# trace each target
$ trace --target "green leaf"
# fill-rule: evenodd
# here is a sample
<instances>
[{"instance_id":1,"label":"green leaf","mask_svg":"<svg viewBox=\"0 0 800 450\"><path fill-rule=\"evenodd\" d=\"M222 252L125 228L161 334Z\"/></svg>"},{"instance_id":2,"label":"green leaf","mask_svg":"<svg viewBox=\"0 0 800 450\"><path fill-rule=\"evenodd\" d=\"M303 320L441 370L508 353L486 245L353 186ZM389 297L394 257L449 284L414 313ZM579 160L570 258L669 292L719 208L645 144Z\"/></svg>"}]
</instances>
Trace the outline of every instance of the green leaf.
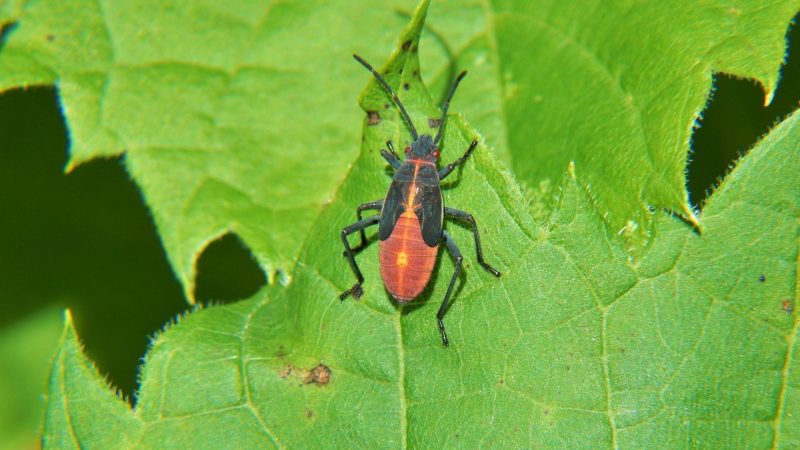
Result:
<instances>
[{"instance_id":1,"label":"green leaf","mask_svg":"<svg viewBox=\"0 0 800 450\"><path fill-rule=\"evenodd\" d=\"M800 2L773 2L749 1L730 5L724 2L612 4L589 2L573 9L555 8L539 3L522 8L515 2L497 6L495 25L498 57L505 93L504 114L508 117L509 139L515 173L532 184L544 179L556 179L566 161L577 162L614 229L639 227L633 235L641 239L649 217L648 207L668 208L696 221L687 198L685 174L692 128L706 102L712 83L712 72L723 72L757 80L766 90L766 104L772 99L785 49L786 25L800 7Z\"/></svg>"},{"instance_id":2,"label":"green leaf","mask_svg":"<svg viewBox=\"0 0 800 450\"><path fill-rule=\"evenodd\" d=\"M44 447L64 449L69 448L132 448L143 428L141 422L133 413L125 402L109 389L109 385L98 375L94 366L83 353L75 331L69 311L66 311L64 330L59 343L57 352L51 368L45 422ZM105 428L97 428L98 423L103 423Z\"/></svg>"},{"instance_id":3,"label":"green leaf","mask_svg":"<svg viewBox=\"0 0 800 450\"><path fill-rule=\"evenodd\" d=\"M572 1L565 7L561 1L500 1L459 4L458 12L450 9L450 2L436 11L435 24L430 27L447 36L448 51L430 51L436 89L447 82L449 64L471 69L472 83L466 83L453 107L469 117L503 159L510 162L518 179L526 186L557 185L566 164L574 160L612 227L616 232L624 228L631 249L640 251L649 236L649 206L673 210L693 222L697 220L687 197L685 174L692 130L709 96L714 71L756 80L765 89L765 104L771 101L784 55L786 26L800 7L798 1L684 2L624 2Z\"/></svg>"},{"instance_id":4,"label":"green leaf","mask_svg":"<svg viewBox=\"0 0 800 450\"><path fill-rule=\"evenodd\" d=\"M272 281L279 270L287 277L311 224L336 191L356 153L357 129L352 80L362 72L347 56L354 50L367 56L384 55L409 3L397 1L397 15L386 2L284 2L273 4L200 0L164 7L158 0L100 3L89 0L24 2L20 0L0 4L0 26L9 30L0 57L0 89L57 83L71 138L69 169L92 158L125 154L126 167L141 188L154 217L170 261L189 299L193 299L196 257L209 242L228 232L238 233ZM435 20L425 31L431 42L423 57L438 100L457 69L468 68L472 71L453 107L471 120L526 186L545 186L535 205L541 210L568 161L576 161L614 229L626 226L633 245L647 236L648 205L671 208L694 220L686 196L684 172L691 126L706 99L713 70L758 79L772 95L784 47L783 33L790 17L800 6L799 2L744 2L739 5L652 3L622 6L582 2L567 8L527 2L437 2Z\"/></svg>"},{"instance_id":5,"label":"green leaf","mask_svg":"<svg viewBox=\"0 0 800 450\"><path fill-rule=\"evenodd\" d=\"M798 385L793 348L798 336L798 235L800 231L800 120L797 115L786 120L744 158L709 201L703 215L704 233L700 235L678 219L657 211L651 223L652 238L641 259L631 259L615 229L610 229L583 180L582 164L568 165L550 220L540 227L531 219L517 185L483 144L445 186L446 204L471 211L480 225L486 259L504 273L498 281L475 264L470 231L456 225L447 227L465 254L465 274L445 318L452 346L442 350L434 317L454 266L447 255L441 256L431 290L409 306L396 306L379 283L377 244L357 256L366 278L362 300L338 302L336 296L355 281L342 257L337 231L354 220L355 205L381 196L389 180L378 152L385 140L407 137L405 126L392 108L377 110L389 99L372 80L360 100L365 111L380 111L380 122L372 126L365 117L362 151L336 197L312 226L288 287L271 286L242 303L197 310L157 336L143 366L141 389L134 412L119 411L119 404L79 353L70 327L51 377L47 443L75 435L82 446L126 446L136 436L140 447L326 447L347 448L402 447L709 447L797 447ZM414 50L428 5L422 2L384 69L422 133L436 110L416 73L418 62ZM442 153L447 161L458 156L477 133L455 114L449 121Z\"/></svg>"},{"instance_id":6,"label":"green leaf","mask_svg":"<svg viewBox=\"0 0 800 450\"><path fill-rule=\"evenodd\" d=\"M60 313L54 309L47 309L36 313L9 327L0 330L0 394L0 434L1 439L0 448L9 449L37 448L42 425L42 418L45 408L44 395L47 385L47 372L57 345L61 326Z\"/></svg>"},{"instance_id":7,"label":"green leaf","mask_svg":"<svg viewBox=\"0 0 800 450\"><path fill-rule=\"evenodd\" d=\"M355 76L365 74L349 55L372 45L389 49L395 38L386 31L396 29L403 19L384 14L383 2L284 2L275 4L249 1L219 2L210 0L164 5L162 1L112 2L47 0L39 2L11 2L0 5L0 26L10 27L0 55L0 92L15 87L56 83L69 130L71 143L69 169L92 158L125 154L125 165L140 187L152 212L172 266L182 283L189 299L193 298L196 256L209 242L230 231L241 236L271 280L278 269L285 273L292 265L315 217L336 191L357 151L358 131Z\"/></svg>"}]
</instances>

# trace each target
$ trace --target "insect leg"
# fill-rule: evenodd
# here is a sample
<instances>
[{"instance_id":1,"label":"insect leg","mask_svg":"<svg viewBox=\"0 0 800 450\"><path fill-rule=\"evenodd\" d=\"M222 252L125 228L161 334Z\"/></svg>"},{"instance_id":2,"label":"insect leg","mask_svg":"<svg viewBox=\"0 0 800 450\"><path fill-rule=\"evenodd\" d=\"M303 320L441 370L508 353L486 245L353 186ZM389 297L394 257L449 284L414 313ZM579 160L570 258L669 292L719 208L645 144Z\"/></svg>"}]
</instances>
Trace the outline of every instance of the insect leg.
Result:
<instances>
[{"instance_id":1,"label":"insect leg","mask_svg":"<svg viewBox=\"0 0 800 450\"><path fill-rule=\"evenodd\" d=\"M443 318L446 311L449 300L456 281L461 270L463 258L458 247L445 230L442 234L442 239L455 260L455 269L449 284L442 303L437 314L438 326L441 334L443 347L447 347L449 343L443 322Z\"/></svg>"},{"instance_id":2,"label":"insect leg","mask_svg":"<svg viewBox=\"0 0 800 450\"><path fill-rule=\"evenodd\" d=\"M388 150L384 149L381 150L381 154L384 159L396 170L400 168L402 164L399 156L395 151L391 142L392 141L387 141L386 143Z\"/></svg>"},{"instance_id":3,"label":"insect leg","mask_svg":"<svg viewBox=\"0 0 800 450\"><path fill-rule=\"evenodd\" d=\"M444 210L445 215L451 218L469 223L471 225L474 237L478 262L485 270L498 277L502 274L484 261L478 228L474 217L469 213L453 208L445 207Z\"/></svg>"},{"instance_id":4,"label":"insect leg","mask_svg":"<svg viewBox=\"0 0 800 450\"><path fill-rule=\"evenodd\" d=\"M357 217L360 222L363 218L362 215L362 211L369 210L381 210L383 206L383 199L382 199L362 204L357 207ZM367 244L367 240L363 227L360 231L361 242L358 246L352 249L353 252L357 252L364 248ZM345 257L347 252L344 252Z\"/></svg>"},{"instance_id":5,"label":"insect leg","mask_svg":"<svg viewBox=\"0 0 800 450\"><path fill-rule=\"evenodd\" d=\"M350 247L347 236L379 222L381 214L377 214L366 219L360 220L342 229L341 236L345 249L345 254L353 272L356 275L357 281L352 287L341 294L339 298L343 300L351 294L357 299L362 295L361 285L364 280L363 276L355 261L352 250Z\"/></svg>"},{"instance_id":6,"label":"insect leg","mask_svg":"<svg viewBox=\"0 0 800 450\"><path fill-rule=\"evenodd\" d=\"M453 171L456 167L464 162L471 154L477 145L477 141L473 140L469 147L463 155L452 163L447 165L439 170L439 179L442 180Z\"/></svg>"}]
</instances>

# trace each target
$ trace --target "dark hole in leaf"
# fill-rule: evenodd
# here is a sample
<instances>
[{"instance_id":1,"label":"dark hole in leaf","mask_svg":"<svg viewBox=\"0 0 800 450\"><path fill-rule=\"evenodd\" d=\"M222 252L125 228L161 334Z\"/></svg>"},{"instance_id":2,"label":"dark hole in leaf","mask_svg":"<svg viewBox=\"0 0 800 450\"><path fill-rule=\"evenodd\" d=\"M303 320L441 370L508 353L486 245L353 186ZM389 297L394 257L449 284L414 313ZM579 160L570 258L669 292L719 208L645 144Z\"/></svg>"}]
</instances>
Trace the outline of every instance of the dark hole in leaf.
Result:
<instances>
[{"instance_id":1,"label":"dark hole in leaf","mask_svg":"<svg viewBox=\"0 0 800 450\"><path fill-rule=\"evenodd\" d=\"M229 233L209 244L200 257L197 264L197 278L195 296L198 302L229 303L246 298L254 294L266 284L266 279L265 275L254 259L250 251L235 234Z\"/></svg>"},{"instance_id":2,"label":"dark hole in leaf","mask_svg":"<svg viewBox=\"0 0 800 450\"><path fill-rule=\"evenodd\" d=\"M404 83L403 86L404 90L408 91L410 88L410 84L408 83Z\"/></svg>"},{"instance_id":3,"label":"dark hole in leaf","mask_svg":"<svg viewBox=\"0 0 800 450\"><path fill-rule=\"evenodd\" d=\"M410 47L412 45L412 41L410 40L406 40L402 45L402 49L403 51L407 51Z\"/></svg>"},{"instance_id":4,"label":"dark hole in leaf","mask_svg":"<svg viewBox=\"0 0 800 450\"><path fill-rule=\"evenodd\" d=\"M692 203L702 205L710 193L740 156L744 154L777 122L783 119L798 107L800 96L800 27L794 25L800 17L800 13L792 22L786 36L788 57L781 69L781 78L772 103L764 108L764 92L760 85L751 80L742 80L718 72L714 77L714 92L701 115L700 125L693 134L691 144L693 151L687 167L689 192Z\"/></svg>"},{"instance_id":5,"label":"dark hole in leaf","mask_svg":"<svg viewBox=\"0 0 800 450\"><path fill-rule=\"evenodd\" d=\"M765 275L761 274L758 278L759 282L765 282L766 278L765 279Z\"/></svg>"},{"instance_id":6,"label":"dark hole in leaf","mask_svg":"<svg viewBox=\"0 0 800 450\"><path fill-rule=\"evenodd\" d=\"M78 333L90 358L96 363L100 373L109 377L112 384L129 397L135 390L137 367L148 346L148 338L188 306L168 264L149 211L144 204L139 191L126 172L120 158L96 160L79 166L69 175L63 171L67 155L67 135L55 90L50 87L8 91L0 96L0 136L4 137L0 151L0 206L3 212L0 228L0 298L14 301L0 301L0 327L8 326L26 316L49 306L70 307Z\"/></svg>"}]
</instances>

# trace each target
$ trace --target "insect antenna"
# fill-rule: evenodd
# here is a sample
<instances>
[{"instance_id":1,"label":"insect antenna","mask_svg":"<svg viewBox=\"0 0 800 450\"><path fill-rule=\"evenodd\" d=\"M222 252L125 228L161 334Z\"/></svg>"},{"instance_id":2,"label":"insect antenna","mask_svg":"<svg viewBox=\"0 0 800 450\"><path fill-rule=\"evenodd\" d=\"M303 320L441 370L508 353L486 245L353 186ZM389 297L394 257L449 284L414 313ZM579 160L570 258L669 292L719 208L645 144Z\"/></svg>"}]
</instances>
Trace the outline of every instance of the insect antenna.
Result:
<instances>
[{"instance_id":1,"label":"insect antenna","mask_svg":"<svg viewBox=\"0 0 800 450\"><path fill-rule=\"evenodd\" d=\"M353 56L356 60L373 73L375 77L390 95L400 110L405 120L409 126L414 141L418 140L418 134L406 110L397 95L380 74L368 63L358 55L354 54Z\"/></svg>"},{"instance_id":2,"label":"insect antenna","mask_svg":"<svg viewBox=\"0 0 800 450\"><path fill-rule=\"evenodd\" d=\"M434 145L438 144L441 138L449 104L452 98L457 87L461 81L466 75L468 71L462 71L456 78L453 83L447 96L442 106L442 116L439 124L439 128L436 136L434 140Z\"/></svg>"}]
</instances>

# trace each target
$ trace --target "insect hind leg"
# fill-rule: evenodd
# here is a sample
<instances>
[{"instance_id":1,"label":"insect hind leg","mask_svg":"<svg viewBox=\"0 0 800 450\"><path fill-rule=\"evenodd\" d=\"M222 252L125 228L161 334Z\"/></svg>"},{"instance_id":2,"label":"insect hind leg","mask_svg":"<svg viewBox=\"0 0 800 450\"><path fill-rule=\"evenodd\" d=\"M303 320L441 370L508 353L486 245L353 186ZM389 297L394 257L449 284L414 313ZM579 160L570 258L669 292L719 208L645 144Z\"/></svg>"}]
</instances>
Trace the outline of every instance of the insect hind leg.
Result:
<instances>
[{"instance_id":1,"label":"insect hind leg","mask_svg":"<svg viewBox=\"0 0 800 450\"><path fill-rule=\"evenodd\" d=\"M448 304L450 298L457 279L461 271L463 258L458 247L446 231L442 231L442 239L453 257L455 264L455 268L443 300L441 305L437 313L437 321L440 333L441 333L443 347L447 347L449 342L443 321L443 318L446 312Z\"/></svg>"},{"instance_id":2,"label":"insect hind leg","mask_svg":"<svg viewBox=\"0 0 800 450\"><path fill-rule=\"evenodd\" d=\"M496 277L500 277L501 273L484 261L480 238L480 237L476 221L472 215L466 212L445 206L444 211L445 215L454 219L469 223L472 229L476 247L477 259L480 265L488 272Z\"/></svg>"},{"instance_id":3,"label":"insect hind leg","mask_svg":"<svg viewBox=\"0 0 800 450\"><path fill-rule=\"evenodd\" d=\"M374 210L380 211L383 206L383 199L373 201L362 204L357 207L356 214L359 222L363 219L362 214L363 211ZM352 249L354 253L358 252L364 248L367 244L367 240L364 227L360 231L360 242L358 246ZM343 256L347 256L346 251L345 251Z\"/></svg>"},{"instance_id":4,"label":"insect hind leg","mask_svg":"<svg viewBox=\"0 0 800 450\"><path fill-rule=\"evenodd\" d=\"M361 286L364 280L364 278L354 258L353 251L350 246L347 238L351 234L358 231L362 231L367 227L375 224L379 222L381 215L377 214L366 219L360 220L342 229L341 234L342 241L345 248L345 255L351 268L358 281L349 289L345 291L338 297L343 300L352 294L356 299L360 298L363 293Z\"/></svg>"}]
</instances>

